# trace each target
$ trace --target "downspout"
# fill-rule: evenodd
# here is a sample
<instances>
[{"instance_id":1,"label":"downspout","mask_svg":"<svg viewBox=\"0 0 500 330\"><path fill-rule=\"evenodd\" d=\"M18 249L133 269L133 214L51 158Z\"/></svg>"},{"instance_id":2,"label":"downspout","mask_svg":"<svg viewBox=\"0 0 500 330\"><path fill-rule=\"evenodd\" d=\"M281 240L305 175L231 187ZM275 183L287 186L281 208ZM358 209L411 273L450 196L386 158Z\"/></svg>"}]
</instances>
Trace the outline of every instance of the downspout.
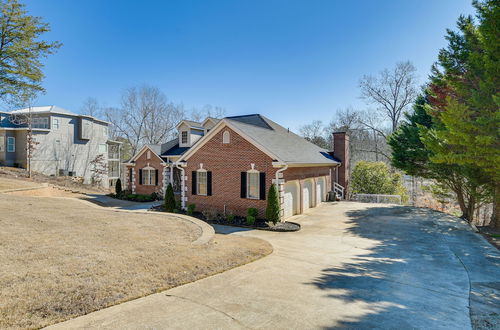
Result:
<instances>
[{"instance_id":1,"label":"downspout","mask_svg":"<svg viewBox=\"0 0 500 330\"><path fill-rule=\"evenodd\" d=\"M184 168L178 166L181 165L177 162L175 163L174 163L176 168L180 169L181 173L181 207L184 211L186 209L185 204L185 172Z\"/></svg>"},{"instance_id":2,"label":"downspout","mask_svg":"<svg viewBox=\"0 0 500 330\"><path fill-rule=\"evenodd\" d=\"M282 184L279 183L279 174L283 172L288 168L288 164L285 164L284 167L281 168L276 171L275 176L275 180L278 192L279 201L280 209L280 219L283 223L284 219L284 213L283 209L284 195L283 197L282 194Z\"/></svg>"}]
</instances>

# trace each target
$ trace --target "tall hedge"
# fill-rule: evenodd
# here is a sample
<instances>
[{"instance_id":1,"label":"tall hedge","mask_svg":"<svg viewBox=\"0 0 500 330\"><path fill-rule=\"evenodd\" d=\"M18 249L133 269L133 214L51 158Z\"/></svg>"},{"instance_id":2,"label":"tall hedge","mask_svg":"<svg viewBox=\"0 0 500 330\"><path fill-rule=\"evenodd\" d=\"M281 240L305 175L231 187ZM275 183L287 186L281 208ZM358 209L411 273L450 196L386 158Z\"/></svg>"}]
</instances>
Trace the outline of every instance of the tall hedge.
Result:
<instances>
[{"instance_id":1,"label":"tall hedge","mask_svg":"<svg viewBox=\"0 0 500 330\"><path fill-rule=\"evenodd\" d=\"M176 203L174 193L173 188L171 184L170 183L167 187L167 189L165 195L165 203L164 205L166 212L173 212L176 207Z\"/></svg>"},{"instance_id":2,"label":"tall hedge","mask_svg":"<svg viewBox=\"0 0 500 330\"><path fill-rule=\"evenodd\" d=\"M280 222L280 209L279 198L275 183L274 185L273 183L269 189L269 190L267 202L266 215L266 219L274 224L276 224L279 220Z\"/></svg>"}]
</instances>

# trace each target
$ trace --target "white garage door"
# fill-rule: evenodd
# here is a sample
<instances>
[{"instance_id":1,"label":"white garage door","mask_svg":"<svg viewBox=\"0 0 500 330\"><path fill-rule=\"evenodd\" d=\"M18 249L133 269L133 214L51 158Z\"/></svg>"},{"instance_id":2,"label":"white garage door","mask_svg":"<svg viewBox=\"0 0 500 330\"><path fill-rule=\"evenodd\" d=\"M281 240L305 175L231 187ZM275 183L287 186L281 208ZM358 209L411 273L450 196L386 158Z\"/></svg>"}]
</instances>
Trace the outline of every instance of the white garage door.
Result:
<instances>
[{"instance_id":1,"label":"white garage door","mask_svg":"<svg viewBox=\"0 0 500 330\"><path fill-rule=\"evenodd\" d=\"M287 218L296 214L297 214L298 194L297 182L295 181L291 181L284 184L284 206L283 204L284 211L284 217Z\"/></svg>"},{"instance_id":2,"label":"white garage door","mask_svg":"<svg viewBox=\"0 0 500 330\"><path fill-rule=\"evenodd\" d=\"M303 209L304 211L313 206L312 201L313 203L313 184L312 180L308 180L304 182L304 183L302 195L303 199L302 198L303 204Z\"/></svg>"},{"instance_id":3,"label":"white garage door","mask_svg":"<svg viewBox=\"0 0 500 330\"><path fill-rule=\"evenodd\" d=\"M317 180L316 189L316 203L317 205L324 201L325 201L325 183L324 178L320 178Z\"/></svg>"}]
</instances>

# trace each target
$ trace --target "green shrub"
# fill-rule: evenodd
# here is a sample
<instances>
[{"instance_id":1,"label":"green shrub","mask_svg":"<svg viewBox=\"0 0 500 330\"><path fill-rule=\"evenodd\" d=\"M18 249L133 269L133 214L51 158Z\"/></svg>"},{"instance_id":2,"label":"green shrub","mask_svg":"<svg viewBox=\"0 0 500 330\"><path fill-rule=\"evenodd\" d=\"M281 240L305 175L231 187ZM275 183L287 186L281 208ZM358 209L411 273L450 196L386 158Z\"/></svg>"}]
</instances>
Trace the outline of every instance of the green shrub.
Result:
<instances>
[{"instance_id":1,"label":"green shrub","mask_svg":"<svg viewBox=\"0 0 500 330\"><path fill-rule=\"evenodd\" d=\"M172 212L175 213L180 213L179 210L180 209L174 208Z\"/></svg>"},{"instance_id":2,"label":"green shrub","mask_svg":"<svg viewBox=\"0 0 500 330\"><path fill-rule=\"evenodd\" d=\"M275 225L280 219L280 208L278 194L276 187L276 185L272 184L269 190L267 202L266 215L266 220L271 222Z\"/></svg>"},{"instance_id":3,"label":"green shrub","mask_svg":"<svg viewBox=\"0 0 500 330\"><path fill-rule=\"evenodd\" d=\"M129 194L126 196L126 200L130 200L131 201L135 200L137 195L135 194Z\"/></svg>"},{"instance_id":4,"label":"green shrub","mask_svg":"<svg viewBox=\"0 0 500 330\"><path fill-rule=\"evenodd\" d=\"M250 215L246 217L246 224L252 226L254 225L256 218L254 216L250 216Z\"/></svg>"},{"instance_id":5,"label":"green shrub","mask_svg":"<svg viewBox=\"0 0 500 330\"><path fill-rule=\"evenodd\" d=\"M226 214L226 219L229 223L233 223L235 218L235 215L229 212L227 213Z\"/></svg>"},{"instance_id":6,"label":"green shrub","mask_svg":"<svg viewBox=\"0 0 500 330\"><path fill-rule=\"evenodd\" d=\"M391 172L388 166L382 162L375 162L359 161L353 170L351 176L351 189L352 193L373 194L401 195L403 203L407 203L408 197L405 187L403 186L401 174L397 172Z\"/></svg>"},{"instance_id":7,"label":"green shrub","mask_svg":"<svg viewBox=\"0 0 500 330\"><path fill-rule=\"evenodd\" d=\"M116 183L115 184L115 190L116 196L120 196L122 193L122 188L121 179L117 179Z\"/></svg>"},{"instance_id":8,"label":"green shrub","mask_svg":"<svg viewBox=\"0 0 500 330\"><path fill-rule=\"evenodd\" d=\"M189 215L193 215L195 210L196 205L194 204L189 204L187 208L187 212L185 212Z\"/></svg>"},{"instance_id":9,"label":"green shrub","mask_svg":"<svg viewBox=\"0 0 500 330\"><path fill-rule=\"evenodd\" d=\"M165 200L164 207L166 212L173 212L176 207L176 203L172 185L170 183L167 187L167 189L165 195Z\"/></svg>"},{"instance_id":10,"label":"green shrub","mask_svg":"<svg viewBox=\"0 0 500 330\"><path fill-rule=\"evenodd\" d=\"M252 217L256 218L258 214L258 210L255 208L248 208L247 213L248 216L252 216Z\"/></svg>"},{"instance_id":11,"label":"green shrub","mask_svg":"<svg viewBox=\"0 0 500 330\"><path fill-rule=\"evenodd\" d=\"M150 196L151 200L156 201L156 200L160 200L161 199L159 194L157 192L153 192Z\"/></svg>"}]
</instances>

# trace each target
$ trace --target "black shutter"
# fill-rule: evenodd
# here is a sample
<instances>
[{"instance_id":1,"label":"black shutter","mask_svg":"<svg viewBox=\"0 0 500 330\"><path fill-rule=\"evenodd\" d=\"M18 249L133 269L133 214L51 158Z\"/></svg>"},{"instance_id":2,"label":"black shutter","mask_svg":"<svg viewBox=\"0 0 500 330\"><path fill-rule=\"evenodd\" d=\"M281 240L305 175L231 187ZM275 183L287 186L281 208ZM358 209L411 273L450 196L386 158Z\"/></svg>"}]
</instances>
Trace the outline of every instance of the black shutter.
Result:
<instances>
[{"instance_id":1,"label":"black shutter","mask_svg":"<svg viewBox=\"0 0 500 330\"><path fill-rule=\"evenodd\" d=\"M142 169L139 169L139 184L142 185L143 184L142 177Z\"/></svg>"},{"instance_id":2,"label":"black shutter","mask_svg":"<svg viewBox=\"0 0 500 330\"><path fill-rule=\"evenodd\" d=\"M259 191L260 199L261 200L265 200L266 198L266 173L264 172L260 172L260 180L259 185L260 193Z\"/></svg>"},{"instance_id":3,"label":"black shutter","mask_svg":"<svg viewBox=\"0 0 500 330\"><path fill-rule=\"evenodd\" d=\"M155 186L158 186L158 173L159 173L158 169L155 169Z\"/></svg>"},{"instance_id":4,"label":"black shutter","mask_svg":"<svg viewBox=\"0 0 500 330\"><path fill-rule=\"evenodd\" d=\"M129 184L131 185L133 184L132 180L133 176L132 175L132 170L133 172L132 168L129 168Z\"/></svg>"},{"instance_id":5,"label":"black shutter","mask_svg":"<svg viewBox=\"0 0 500 330\"><path fill-rule=\"evenodd\" d=\"M245 172L241 172L241 198L246 198L247 186L247 173Z\"/></svg>"},{"instance_id":6,"label":"black shutter","mask_svg":"<svg viewBox=\"0 0 500 330\"><path fill-rule=\"evenodd\" d=\"M197 173L196 171L192 171L192 195L197 195Z\"/></svg>"},{"instance_id":7,"label":"black shutter","mask_svg":"<svg viewBox=\"0 0 500 330\"><path fill-rule=\"evenodd\" d=\"M212 173L211 171L207 171L207 196L211 196L212 194Z\"/></svg>"}]
</instances>

